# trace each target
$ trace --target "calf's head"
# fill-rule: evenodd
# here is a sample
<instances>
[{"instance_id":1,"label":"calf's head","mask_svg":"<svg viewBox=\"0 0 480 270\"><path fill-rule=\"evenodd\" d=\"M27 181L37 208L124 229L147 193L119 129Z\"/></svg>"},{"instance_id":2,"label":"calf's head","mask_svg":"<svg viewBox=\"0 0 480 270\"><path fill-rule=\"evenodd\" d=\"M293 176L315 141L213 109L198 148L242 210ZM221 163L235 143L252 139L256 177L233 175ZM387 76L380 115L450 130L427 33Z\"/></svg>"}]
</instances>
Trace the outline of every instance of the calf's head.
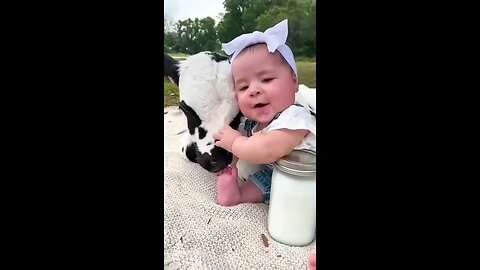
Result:
<instances>
[{"instance_id":1,"label":"calf's head","mask_svg":"<svg viewBox=\"0 0 480 270\"><path fill-rule=\"evenodd\" d=\"M164 53L164 76L168 77L179 87L180 97L179 107L187 117L188 137L182 150L190 161L197 162L205 169L211 172L217 172L228 166L232 161L233 155L222 148L215 146L213 134L219 131L224 125L229 124L232 128L237 129L240 123L241 114L239 110L235 95L229 59L216 53L202 52L195 55L190 56L184 61L177 61L168 55Z\"/></svg>"}]
</instances>

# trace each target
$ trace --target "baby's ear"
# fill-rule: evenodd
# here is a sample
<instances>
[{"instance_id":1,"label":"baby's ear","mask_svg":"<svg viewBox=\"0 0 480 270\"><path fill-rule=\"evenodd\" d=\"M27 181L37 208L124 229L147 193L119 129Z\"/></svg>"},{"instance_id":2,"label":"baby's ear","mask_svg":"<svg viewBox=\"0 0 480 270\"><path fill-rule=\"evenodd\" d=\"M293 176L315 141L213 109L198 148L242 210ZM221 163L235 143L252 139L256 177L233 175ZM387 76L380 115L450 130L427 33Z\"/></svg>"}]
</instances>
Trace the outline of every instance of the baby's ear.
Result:
<instances>
[{"instance_id":1,"label":"baby's ear","mask_svg":"<svg viewBox=\"0 0 480 270\"><path fill-rule=\"evenodd\" d=\"M292 71L292 74L293 80L296 85L296 92L298 92L299 88L299 84L298 79L295 73Z\"/></svg>"}]
</instances>

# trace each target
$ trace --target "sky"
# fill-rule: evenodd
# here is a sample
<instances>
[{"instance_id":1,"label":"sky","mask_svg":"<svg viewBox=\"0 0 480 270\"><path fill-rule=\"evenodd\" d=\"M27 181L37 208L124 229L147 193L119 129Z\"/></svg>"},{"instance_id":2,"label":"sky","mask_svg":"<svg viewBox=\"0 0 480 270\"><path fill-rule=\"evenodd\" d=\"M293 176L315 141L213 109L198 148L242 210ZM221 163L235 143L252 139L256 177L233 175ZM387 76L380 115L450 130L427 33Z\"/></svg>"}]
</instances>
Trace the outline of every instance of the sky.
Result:
<instances>
[{"instance_id":1,"label":"sky","mask_svg":"<svg viewBox=\"0 0 480 270\"><path fill-rule=\"evenodd\" d=\"M220 19L217 17L220 12L224 13L225 12L223 4L224 0L164 0L164 16L171 20L175 22L179 20L185 20L189 18L193 20L195 18L201 19L209 16L213 19L218 23Z\"/></svg>"}]
</instances>

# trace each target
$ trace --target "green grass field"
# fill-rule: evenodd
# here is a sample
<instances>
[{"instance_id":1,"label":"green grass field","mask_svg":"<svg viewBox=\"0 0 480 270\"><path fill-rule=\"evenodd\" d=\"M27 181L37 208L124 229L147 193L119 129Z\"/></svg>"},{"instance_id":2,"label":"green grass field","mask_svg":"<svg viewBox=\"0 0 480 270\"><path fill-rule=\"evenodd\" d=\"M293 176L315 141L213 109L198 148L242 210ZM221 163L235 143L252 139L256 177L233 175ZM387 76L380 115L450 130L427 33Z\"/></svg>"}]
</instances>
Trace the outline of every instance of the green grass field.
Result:
<instances>
[{"instance_id":1,"label":"green grass field","mask_svg":"<svg viewBox=\"0 0 480 270\"><path fill-rule=\"evenodd\" d=\"M299 78L300 83L312 88L316 88L316 62L304 62L300 61L302 62L297 62L297 66ZM164 107L171 106L177 106L179 102L179 96L178 87L165 78L164 81ZM180 54L171 54L178 57L184 56Z\"/></svg>"},{"instance_id":2,"label":"green grass field","mask_svg":"<svg viewBox=\"0 0 480 270\"><path fill-rule=\"evenodd\" d=\"M182 53L169 53L170 56L178 60L185 60L189 55Z\"/></svg>"}]
</instances>

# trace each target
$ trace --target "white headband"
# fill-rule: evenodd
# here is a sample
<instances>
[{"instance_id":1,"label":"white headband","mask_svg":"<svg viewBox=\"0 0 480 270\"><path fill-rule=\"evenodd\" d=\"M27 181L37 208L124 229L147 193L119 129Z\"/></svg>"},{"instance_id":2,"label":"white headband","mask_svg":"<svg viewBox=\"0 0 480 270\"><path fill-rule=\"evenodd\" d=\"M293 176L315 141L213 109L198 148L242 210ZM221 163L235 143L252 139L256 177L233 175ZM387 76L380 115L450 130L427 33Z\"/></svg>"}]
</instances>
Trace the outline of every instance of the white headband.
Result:
<instances>
[{"instance_id":1,"label":"white headband","mask_svg":"<svg viewBox=\"0 0 480 270\"><path fill-rule=\"evenodd\" d=\"M266 43L269 52L273 53L277 49L283 57L291 67L298 79L297 68L295 63L293 54L291 50L285 43L287 39L288 35L288 21L287 18L276 25L268 29L264 32L255 31L252 33L243 34L237 37L228 43L223 43L222 46L223 50L229 55L233 54L231 59L232 63L236 56L244 49L250 45L261 43Z\"/></svg>"}]
</instances>

